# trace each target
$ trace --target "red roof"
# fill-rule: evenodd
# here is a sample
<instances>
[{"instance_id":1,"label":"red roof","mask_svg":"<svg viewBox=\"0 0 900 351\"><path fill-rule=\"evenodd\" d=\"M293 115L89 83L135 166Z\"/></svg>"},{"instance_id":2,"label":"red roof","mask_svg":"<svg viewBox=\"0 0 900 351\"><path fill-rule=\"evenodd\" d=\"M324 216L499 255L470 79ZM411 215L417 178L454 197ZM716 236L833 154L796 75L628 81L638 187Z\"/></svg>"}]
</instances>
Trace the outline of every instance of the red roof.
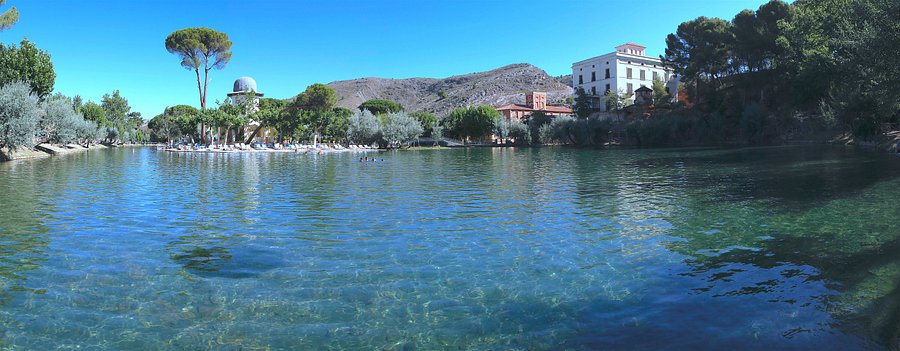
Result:
<instances>
[{"instance_id":1,"label":"red roof","mask_svg":"<svg viewBox=\"0 0 900 351\"><path fill-rule=\"evenodd\" d=\"M529 111L533 111L533 109L527 105L517 104L509 104L495 109L499 111L504 110L518 110Z\"/></svg>"},{"instance_id":2,"label":"red roof","mask_svg":"<svg viewBox=\"0 0 900 351\"><path fill-rule=\"evenodd\" d=\"M501 111L505 110L526 111L540 111L534 109L527 105L521 104L511 104L496 108L496 110ZM571 108L562 106L546 106L542 111L554 113L565 113L570 114L574 111Z\"/></svg>"}]
</instances>

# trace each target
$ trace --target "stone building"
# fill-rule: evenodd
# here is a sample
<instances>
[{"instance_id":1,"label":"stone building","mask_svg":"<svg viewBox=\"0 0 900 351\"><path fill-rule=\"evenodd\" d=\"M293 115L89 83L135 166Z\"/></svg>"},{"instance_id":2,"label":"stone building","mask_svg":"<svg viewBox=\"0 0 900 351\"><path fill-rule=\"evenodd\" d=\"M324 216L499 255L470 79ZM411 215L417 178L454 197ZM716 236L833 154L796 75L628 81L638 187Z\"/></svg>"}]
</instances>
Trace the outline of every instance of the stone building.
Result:
<instances>
[{"instance_id":1,"label":"stone building","mask_svg":"<svg viewBox=\"0 0 900 351\"><path fill-rule=\"evenodd\" d=\"M632 43L628 43L616 47L614 52L577 62L572 65L572 86L577 89L581 87L590 98L592 108L598 111L606 111L605 96L607 92L621 92L629 95L633 100L635 91L641 87L651 87L655 78L664 82L669 93L674 99L677 95L680 79L671 69L664 67L660 58L645 56L646 47Z\"/></svg>"},{"instance_id":2,"label":"stone building","mask_svg":"<svg viewBox=\"0 0 900 351\"><path fill-rule=\"evenodd\" d=\"M567 106L547 105L547 94L544 92L532 92L525 95L525 104L509 104L495 109L501 113L503 118L509 121L515 119L520 121L535 112L540 111L552 116L573 115L573 109Z\"/></svg>"}]
</instances>

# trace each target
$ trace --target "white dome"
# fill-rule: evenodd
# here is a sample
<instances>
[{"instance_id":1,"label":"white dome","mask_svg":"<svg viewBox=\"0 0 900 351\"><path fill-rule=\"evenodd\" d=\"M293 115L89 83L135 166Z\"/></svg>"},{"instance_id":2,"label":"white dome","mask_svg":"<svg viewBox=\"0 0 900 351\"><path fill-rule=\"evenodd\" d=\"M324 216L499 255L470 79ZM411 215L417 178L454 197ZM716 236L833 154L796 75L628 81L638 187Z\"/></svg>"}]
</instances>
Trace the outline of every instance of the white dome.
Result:
<instances>
[{"instance_id":1,"label":"white dome","mask_svg":"<svg viewBox=\"0 0 900 351\"><path fill-rule=\"evenodd\" d=\"M251 77L245 76L237 79L234 83L233 88L233 92L246 92L251 91L258 92L256 81Z\"/></svg>"}]
</instances>

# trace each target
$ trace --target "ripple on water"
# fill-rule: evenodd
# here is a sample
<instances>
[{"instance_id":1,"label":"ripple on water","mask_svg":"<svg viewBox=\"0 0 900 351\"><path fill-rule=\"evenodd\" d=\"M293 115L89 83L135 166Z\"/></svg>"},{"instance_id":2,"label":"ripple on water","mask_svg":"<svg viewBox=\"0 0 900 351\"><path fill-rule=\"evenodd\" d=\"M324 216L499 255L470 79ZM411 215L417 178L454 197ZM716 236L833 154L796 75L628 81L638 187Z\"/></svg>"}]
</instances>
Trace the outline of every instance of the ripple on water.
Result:
<instances>
[{"instance_id":1,"label":"ripple on water","mask_svg":"<svg viewBox=\"0 0 900 351\"><path fill-rule=\"evenodd\" d=\"M896 256L897 207L885 206L898 197L900 166L882 159L837 152L812 152L798 149L586 150L542 148L538 149L467 149L388 152L383 163L358 163L355 155L239 154L175 154L146 149L108 150L73 159L55 158L28 163L0 164L0 202L9 209L0 220L0 347L18 349L96 348L101 349L549 349L882 349L888 342L866 330L868 308L895 304ZM825 183L802 188L809 178Z\"/></svg>"}]
</instances>

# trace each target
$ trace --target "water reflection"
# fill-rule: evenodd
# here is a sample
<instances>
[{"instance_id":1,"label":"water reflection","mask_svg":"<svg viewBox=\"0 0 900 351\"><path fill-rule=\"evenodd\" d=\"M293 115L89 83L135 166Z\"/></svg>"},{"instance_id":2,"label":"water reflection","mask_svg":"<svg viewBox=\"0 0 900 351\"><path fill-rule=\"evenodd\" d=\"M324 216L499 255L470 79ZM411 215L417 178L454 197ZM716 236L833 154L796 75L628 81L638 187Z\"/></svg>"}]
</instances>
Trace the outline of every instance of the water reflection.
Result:
<instances>
[{"instance_id":1,"label":"water reflection","mask_svg":"<svg viewBox=\"0 0 900 351\"><path fill-rule=\"evenodd\" d=\"M870 154L797 148L641 150L585 150L557 148L521 149L408 150L379 154L386 162L360 163L355 155L243 154L220 155L159 153L154 150L113 150L35 164L35 170L0 168L0 203L19 207L15 214L3 216L0 254L4 283L47 293L1 287L0 314L18 323L8 334L8 344L22 349L49 349L79 346L106 349L166 348L383 349L877 349L896 344L898 266L897 160Z\"/></svg>"}]
</instances>

